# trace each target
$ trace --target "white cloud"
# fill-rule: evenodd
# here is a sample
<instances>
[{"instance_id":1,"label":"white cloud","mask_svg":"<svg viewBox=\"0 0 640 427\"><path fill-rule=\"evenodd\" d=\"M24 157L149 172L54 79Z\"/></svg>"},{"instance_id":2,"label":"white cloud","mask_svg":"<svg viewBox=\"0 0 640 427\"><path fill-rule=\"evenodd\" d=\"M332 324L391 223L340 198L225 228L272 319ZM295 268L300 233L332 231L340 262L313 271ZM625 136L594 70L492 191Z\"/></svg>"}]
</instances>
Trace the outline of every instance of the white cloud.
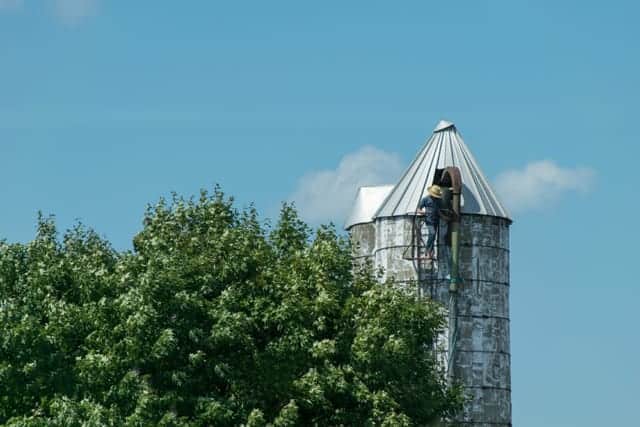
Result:
<instances>
[{"instance_id":1,"label":"white cloud","mask_svg":"<svg viewBox=\"0 0 640 427\"><path fill-rule=\"evenodd\" d=\"M24 4L23 0L0 0L0 10L11 10L20 8Z\"/></svg>"},{"instance_id":2,"label":"white cloud","mask_svg":"<svg viewBox=\"0 0 640 427\"><path fill-rule=\"evenodd\" d=\"M358 188L365 185L394 184L404 167L402 160L397 154L385 152L370 146L366 146L353 153L345 155L341 160L336 169L312 172L302 177L298 182L297 187L290 199L295 202L302 217L309 222L318 223L331 220L340 224L346 217L353 202Z\"/></svg>"},{"instance_id":3,"label":"white cloud","mask_svg":"<svg viewBox=\"0 0 640 427\"><path fill-rule=\"evenodd\" d=\"M511 212L515 213L541 209L556 201L564 194L570 192L587 193L592 187L595 173L592 169L583 167L569 168L564 168L549 160L531 162L522 169L505 171L498 176L495 181L495 187L496 191Z\"/></svg>"},{"instance_id":4,"label":"white cloud","mask_svg":"<svg viewBox=\"0 0 640 427\"><path fill-rule=\"evenodd\" d=\"M98 5L98 0L53 0L54 11L57 17L63 22L70 25L76 24L84 19L93 16L97 13Z\"/></svg>"}]
</instances>

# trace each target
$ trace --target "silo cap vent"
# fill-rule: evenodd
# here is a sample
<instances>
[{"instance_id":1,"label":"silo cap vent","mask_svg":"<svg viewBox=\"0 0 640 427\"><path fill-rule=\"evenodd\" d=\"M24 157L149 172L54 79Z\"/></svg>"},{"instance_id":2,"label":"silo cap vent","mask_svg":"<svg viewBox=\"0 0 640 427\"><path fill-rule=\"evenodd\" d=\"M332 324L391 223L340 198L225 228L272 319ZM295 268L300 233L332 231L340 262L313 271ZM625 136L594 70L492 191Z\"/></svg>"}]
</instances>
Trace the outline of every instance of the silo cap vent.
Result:
<instances>
[{"instance_id":1,"label":"silo cap vent","mask_svg":"<svg viewBox=\"0 0 640 427\"><path fill-rule=\"evenodd\" d=\"M433 132L435 133L436 132L442 131L449 128L454 127L455 127L454 123L444 120L440 120L435 128Z\"/></svg>"}]
</instances>

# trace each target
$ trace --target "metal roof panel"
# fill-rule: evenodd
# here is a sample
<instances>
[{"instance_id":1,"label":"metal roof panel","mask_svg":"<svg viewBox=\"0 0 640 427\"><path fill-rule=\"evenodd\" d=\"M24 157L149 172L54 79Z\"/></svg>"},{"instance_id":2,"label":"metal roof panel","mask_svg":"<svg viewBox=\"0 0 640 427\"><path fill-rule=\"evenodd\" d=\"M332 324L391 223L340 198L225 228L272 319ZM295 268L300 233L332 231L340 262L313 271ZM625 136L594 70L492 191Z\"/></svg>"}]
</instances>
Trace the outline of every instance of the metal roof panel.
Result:
<instances>
[{"instance_id":1,"label":"metal roof panel","mask_svg":"<svg viewBox=\"0 0 640 427\"><path fill-rule=\"evenodd\" d=\"M401 216L415 212L428 187L432 184L437 169L441 169L451 166L457 166L460 170L463 184L462 195L462 213L488 215L510 219L509 213L503 206L495 194L473 156L453 123L442 120L437 125L431 137L380 206L373 217L384 217Z\"/></svg>"},{"instance_id":2,"label":"metal roof panel","mask_svg":"<svg viewBox=\"0 0 640 427\"><path fill-rule=\"evenodd\" d=\"M380 186L359 187L351 213L345 223L344 228L348 229L355 225L359 224L372 222L374 214L379 208L382 203L394 187L393 185L386 185Z\"/></svg>"}]
</instances>

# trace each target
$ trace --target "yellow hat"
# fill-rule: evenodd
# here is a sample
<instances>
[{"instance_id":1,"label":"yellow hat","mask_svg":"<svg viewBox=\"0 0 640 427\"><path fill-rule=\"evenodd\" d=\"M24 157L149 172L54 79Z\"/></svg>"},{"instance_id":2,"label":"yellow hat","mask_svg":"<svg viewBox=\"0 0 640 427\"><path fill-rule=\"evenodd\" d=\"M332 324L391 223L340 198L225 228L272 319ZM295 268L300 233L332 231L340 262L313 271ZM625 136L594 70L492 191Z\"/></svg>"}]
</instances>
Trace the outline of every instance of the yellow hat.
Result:
<instances>
[{"instance_id":1,"label":"yellow hat","mask_svg":"<svg viewBox=\"0 0 640 427\"><path fill-rule=\"evenodd\" d=\"M430 196L437 198L442 198L442 190L440 186L436 185L433 185L428 188L428 192Z\"/></svg>"}]
</instances>

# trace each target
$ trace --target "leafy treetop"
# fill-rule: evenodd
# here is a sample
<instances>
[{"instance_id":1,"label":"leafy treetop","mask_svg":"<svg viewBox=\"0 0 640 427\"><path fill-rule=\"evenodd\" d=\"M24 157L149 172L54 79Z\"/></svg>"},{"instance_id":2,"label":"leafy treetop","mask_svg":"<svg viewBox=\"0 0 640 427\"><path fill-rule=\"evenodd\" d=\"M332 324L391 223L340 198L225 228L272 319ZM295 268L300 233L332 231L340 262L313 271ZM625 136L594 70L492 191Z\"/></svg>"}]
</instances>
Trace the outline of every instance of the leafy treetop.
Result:
<instances>
[{"instance_id":1,"label":"leafy treetop","mask_svg":"<svg viewBox=\"0 0 640 427\"><path fill-rule=\"evenodd\" d=\"M369 266L353 267L349 242L326 225L313 233L298 217L293 206L283 205L278 223L273 228L263 225L253 207L239 212L218 187L211 195L203 191L197 200L176 197L147 208L142 230L134 239L134 251L118 253L92 230L79 224L59 239L53 219L40 217L36 238L28 244L0 244L0 423L12 426L297 426L397 426L424 425L449 416L460 408L460 390L446 387L432 353L434 337L444 326L441 308L391 286L379 285Z\"/></svg>"}]
</instances>

